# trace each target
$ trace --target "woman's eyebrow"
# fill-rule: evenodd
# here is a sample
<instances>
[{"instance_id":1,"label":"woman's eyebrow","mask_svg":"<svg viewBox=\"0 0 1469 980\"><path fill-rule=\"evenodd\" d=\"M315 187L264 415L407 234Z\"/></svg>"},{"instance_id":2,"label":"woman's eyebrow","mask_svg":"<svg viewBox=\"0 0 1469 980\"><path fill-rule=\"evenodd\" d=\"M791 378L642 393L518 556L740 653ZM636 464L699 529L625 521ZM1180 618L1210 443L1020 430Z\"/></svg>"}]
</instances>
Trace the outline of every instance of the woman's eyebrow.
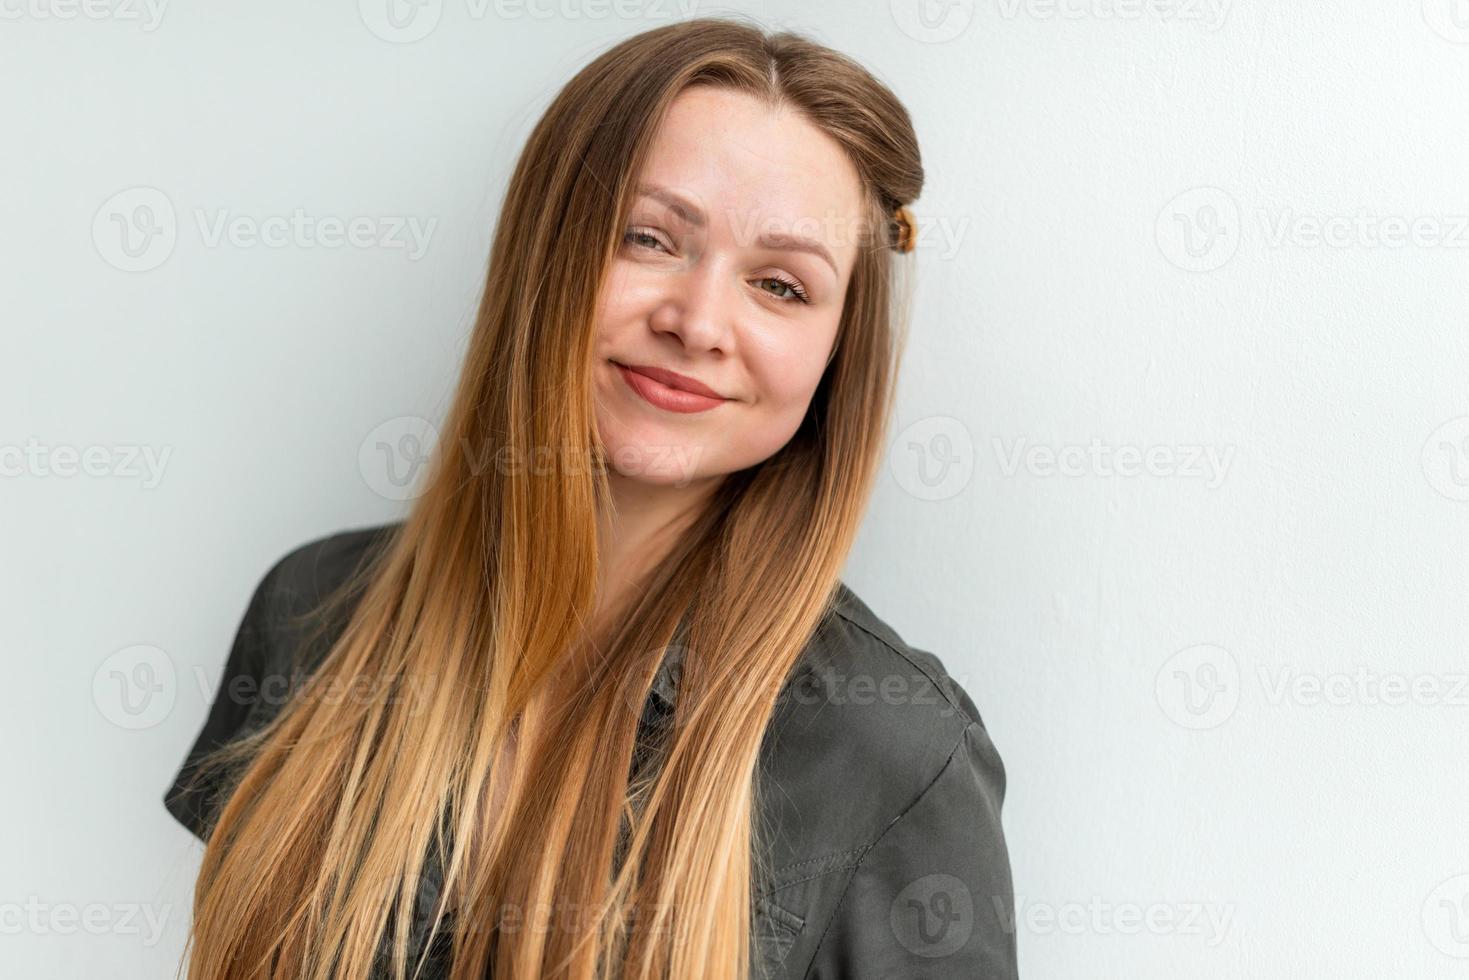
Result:
<instances>
[{"instance_id":1,"label":"woman's eyebrow","mask_svg":"<svg viewBox=\"0 0 1469 980\"><path fill-rule=\"evenodd\" d=\"M831 268L832 272L840 278L840 273L830 252L824 245L815 240L791 234L779 232L767 232L758 238L756 244L762 247L777 250L787 250L808 252L824 260Z\"/></svg>"},{"instance_id":2,"label":"woman's eyebrow","mask_svg":"<svg viewBox=\"0 0 1469 980\"><path fill-rule=\"evenodd\" d=\"M702 227L707 223L703 213L695 204L673 191L659 185L639 183L636 188L639 194L654 198L672 209L681 219L695 227Z\"/></svg>"},{"instance_id":3,"label":"woman's eyebrow","mask_svg":"<svg viewBox=\"0 0 1469 980\"><path fill-rule=\"evenodd\" d=\"M761 235L755 242L756 246L776 250L803 251L814 255L825 261L840 279L840 273L834 258L828 248L818 241L798 235L772 230ZM695 204L674 191L656 184L641 183L636 186L637 193L659 201L674 211L679 218L692 226L702 228L708 223L705 215Z\"/></svg>"}]
</instances>

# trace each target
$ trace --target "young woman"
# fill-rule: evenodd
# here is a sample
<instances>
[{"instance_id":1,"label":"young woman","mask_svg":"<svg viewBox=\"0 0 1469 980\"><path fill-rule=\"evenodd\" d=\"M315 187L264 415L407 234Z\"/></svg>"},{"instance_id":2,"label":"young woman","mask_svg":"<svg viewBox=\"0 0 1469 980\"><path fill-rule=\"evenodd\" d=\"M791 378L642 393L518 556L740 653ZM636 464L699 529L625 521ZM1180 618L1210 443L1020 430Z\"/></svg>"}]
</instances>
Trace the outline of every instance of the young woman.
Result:
<instances>
[{"instance_id":1,"label":"young woman","mask_svg":"<svg viewBox=\"0 0 1469 980\"><path fill-rule=\"evenodd\" d=\"M252 597L207 723L164 801L206 844L195 896L188 978L580 978L1010 978L1016 974L1011 880L1000 820L1005 772L970 697L933 654L910 647L839 580L881 461L903 331L894 280L914 239L905 204L919 194L923 172L909 116L890 91L848 58L793 34L768 35L739 21L697 19L635 35L598 57L564 86L531 135L508 186L468 357L422 492L402 523L349 530L298 547L271 568Z\"/></svg>"}]
</instances>

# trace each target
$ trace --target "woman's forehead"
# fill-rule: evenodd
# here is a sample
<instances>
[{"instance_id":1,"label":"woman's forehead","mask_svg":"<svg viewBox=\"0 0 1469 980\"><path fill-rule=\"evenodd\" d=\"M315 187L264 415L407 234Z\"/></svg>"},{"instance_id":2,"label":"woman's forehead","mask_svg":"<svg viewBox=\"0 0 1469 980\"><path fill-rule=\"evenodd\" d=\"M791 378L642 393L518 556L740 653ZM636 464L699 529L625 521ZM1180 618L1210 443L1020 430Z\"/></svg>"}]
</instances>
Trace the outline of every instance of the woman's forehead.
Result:
<instances>
[{"instance_id":1,"label":"woman's forehead","mask_svg":"<svg viewBox=\"0 0 1469 980\"><path fill-rule=\"evenodd\" d=\"M671 209L683 220L703 218L727 230L732 226L756 225L754 232L790 232L797 222L805 235L823 240L834 249L852 244L844 239L861 216L862 188L856 169L839 143L795 110L775 108L742 92L699 86L684 91L674 101L657 132L638 182L640 190L660 189L668 193L651 196Z\"/></svg>"}]
</instances>

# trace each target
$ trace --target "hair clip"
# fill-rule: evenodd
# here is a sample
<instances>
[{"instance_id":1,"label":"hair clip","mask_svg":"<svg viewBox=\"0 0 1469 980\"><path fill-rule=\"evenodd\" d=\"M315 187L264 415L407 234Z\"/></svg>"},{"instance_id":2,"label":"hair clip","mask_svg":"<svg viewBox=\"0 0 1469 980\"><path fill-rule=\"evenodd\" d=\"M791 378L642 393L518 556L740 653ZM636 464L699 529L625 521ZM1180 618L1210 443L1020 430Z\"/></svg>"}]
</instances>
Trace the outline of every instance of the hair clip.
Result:
<instances>
[{"instance_id":1,"label":"hair clip","mask_svg":"<svg viewBox=\"0 0 1469 980\"><path fill-rule=\"evenodd\" d=\"M909 209L903 205L899 205L894 210L892 218L895 226L896 234L893 248L902 253L910 253L916 246L916 242L918 229L914 217Z\"/></svg>"}]
</instances>

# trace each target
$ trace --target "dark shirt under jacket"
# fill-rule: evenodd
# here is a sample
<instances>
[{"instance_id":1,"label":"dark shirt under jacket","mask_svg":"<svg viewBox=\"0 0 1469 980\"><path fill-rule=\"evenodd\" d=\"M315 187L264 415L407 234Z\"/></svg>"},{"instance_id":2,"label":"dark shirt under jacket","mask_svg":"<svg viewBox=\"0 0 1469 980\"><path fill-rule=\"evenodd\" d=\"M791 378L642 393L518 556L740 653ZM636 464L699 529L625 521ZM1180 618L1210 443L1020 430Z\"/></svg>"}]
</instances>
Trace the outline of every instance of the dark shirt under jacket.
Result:
<instances>
[{"instance_id":1,"label":"dark shirt under jacket","mask_svg":"<svg viewBox=\"0 0 1469 980\"><path fill-rule=\"evenodd\" d=\"M783 689L762 749L760 778L774 884L758 898L756 975L778 980L1004 980L1017 976L1011 871L1000 819L1006 772L972 699L934 654L909 646L843 583L835 607L808 644ZM203 753L265 723L285 701L296 635L285 619L308 609L397 527L389 524L344 531L303 544L276 562L258 585L245 612L206 722L163 800L168 811L202 841L216 809L208 786L184 793L182 785ZM676 695L677 657L667 657L642 715L645 727L666 718ZM411 953L420 950L439 883L431 860L419 896ZM429 979L447 977L447 937L436 938ZM307 665L319 664L324 647L301 655Z\"/></svg>"}]
</instances>

